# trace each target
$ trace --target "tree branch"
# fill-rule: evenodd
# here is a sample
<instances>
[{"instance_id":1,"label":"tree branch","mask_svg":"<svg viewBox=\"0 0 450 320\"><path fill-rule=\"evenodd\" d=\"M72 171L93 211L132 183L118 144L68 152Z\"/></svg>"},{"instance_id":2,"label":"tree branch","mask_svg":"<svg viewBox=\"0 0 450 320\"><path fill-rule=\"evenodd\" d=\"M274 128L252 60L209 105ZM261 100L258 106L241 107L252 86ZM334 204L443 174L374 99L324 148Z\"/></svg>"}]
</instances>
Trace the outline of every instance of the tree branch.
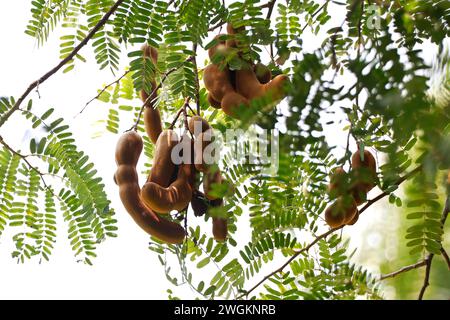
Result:
<instances>
[{"instance_id":1,"label":"tree branch","mask_svg":"<svg viewBox=\"0 0 450 320\"><path fill-rule=\"evenodd\" d=\"M270 20L271 17L273 12L276 1L277 0L272 0L268 3L267 4L268 10L266 18L266 20Z\"/></svg>"},{"instance_id":2,"label":"tree branch","mask_svg":"<svg viewBox=\"0 0 450 320\"><path fill-rule=\"evenodd\" d=\"M280 273L296 259L300 255L307 252L315 245L321 240L325 238L339 230L343 229L346 226L344 225L337 228L333 228L317 237L309 244L305 247L300 250L295 252L283 265L274 271L267 275L249 290L240 295L237 299L240 299L248 295L255 290L267 280L278 273ZM384 192L372 200L367 203L359 212L359 214L363 214L367 209L375 203L390 194L388 193ZM407 174L403 177L396 181L395 185L399 185L414 175L421 171L422 166L420 166Z\"/></svg>"},{"instance_id":3,"label":"tree branch","mask_svg":"<svg viewBox=\"0 0 450 320\"><path fill-rule=\"evenodd\" d=\"M446 261L449 271L450 269L450 259L445 249L442 246L441 251L441 253L444 258L444 260Z\"/></svg>"},{"instance_id":4,"label":"tree branch","mask_svg":"<svg viewBox=\"0 0 450 320\"><path fill-rule=\"evenodd\" d=\"M435 254L429 254L425 260L426 264L426 268L424 282L419 294L418 300L423 300L423 297L427 288L429 285L429 281L431 269L432 262L434 255Z\"/></svg>"},{"instance_id":5,"label":"tree branch","mask_svg":"<svg viewBox=\"0 0 450 320\"><path fill-rule=\"evenodd\" d=\"M423 267L427 264L427 261L425 259L414 264L407 266L403 267L400 269L394 272L380 276L380 281L390 278L392 278L400 274L416 269Z\"/></svg>"},{"instance_id":6,"label":"tree branch","mask_svg":"<svg viewBox=\"0 0 450 320\"><path fill-rule=\"evenodd\" d=\"M0 118L0 127L10 118L13 113L17 111L22 103L32 90L36 88L45 81L60 70L63 66L73 59L76 54L88 43L99 30L103 27L110 17L124 0L118 0L111 8L94 27L89 33L67 57L59 62L58 65L53 68L37 80L31 83L24 93L20 97L14 105L4 116Z\"/></svg>"},{"instance_id":7,"label":"tree branch","mask_svg":"<svg viewBox=\"0 0 450 320\"><path fill-rule=\"evenodd\" d=\"M128 70L120 77L114 81L109 84L108 84L93 98L88 101L82 109L75 117L83 113L88 106L90 104L95 100L99 98L108 88L120 82L130 71L131 70Z\"/></svg>"}]
</instances>

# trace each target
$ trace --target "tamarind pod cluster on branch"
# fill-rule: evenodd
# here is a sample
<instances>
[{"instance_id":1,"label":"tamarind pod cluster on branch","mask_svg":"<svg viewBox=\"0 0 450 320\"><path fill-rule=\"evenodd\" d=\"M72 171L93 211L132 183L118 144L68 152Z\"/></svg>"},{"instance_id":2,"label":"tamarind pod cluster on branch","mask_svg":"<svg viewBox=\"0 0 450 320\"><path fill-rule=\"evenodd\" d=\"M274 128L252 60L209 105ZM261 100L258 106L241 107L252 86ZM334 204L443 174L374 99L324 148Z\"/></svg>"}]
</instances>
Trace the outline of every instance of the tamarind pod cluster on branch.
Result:
<instances>
[{"instance_id":1,"label":"tamarind pod cluster on branch","mask_svg":"<svg viewBox=\"0 0 450 320\"><path fill-rule=\"evenodd\" d=\"M260 63L256 64L247 61L247 65L244 65L240 70L230 71L226 63L220 63L220 65L212 64L206 67L204 73L204 84L209 93L208 98L209 103L214 107L220 107L228 115L235 118L240 118L245 112L248 107L251 100L264 97L271 99L272 103L269 105L274 105L286 95L285 88L290 79L284 75L276 76L273 80L270 69ZM244 27L236 29L229 23L227 27L228 37L227 41L223 39L225 35L220 34L216 36L217 44L208 50L211 59L214 63L216 54L228 55L229 53L239 51L240 44L236 39L238 34L246 30Z\"/></svg>"},{"instance_id":2,"label":"tamarind pod cluster on branch","mask_svg":"<svg viewBox=\"0 0 450 320\"><path fill-rule=\"evenodd\" d=\"M343 225L353 225L359 220L359 215L357 207L363 204L367 201L367 193L375 187L377 176L377 167L375 158L367 149L363 153L363 158L361 158L361 154L359 150L353 154L351 160L352 166L352 170L349 174L341 167L335 170L330 179L330 183L328 189L330 199L337 199L333 204L326 209L325 214L325 219L328 225L333 228L339 227Z\"/></svg>"},{"instance_id":3,"label":"tamarind pod cluster on branch","mask_svg":"<svg viewBox=\"0 0 450 320\"><path fill-rule=\"evenodd\" d=\"M144 120L144 124L146 132L152 142L156 143L158 138L162 131L162 124L161 117L160 113L158 109L154 107L154 102L157 98L157 94L154 90L158 87L154 79L151 83L151 92L147 92L143 89L140 93L142 101L146 103L144 112L143 116ZM145 58L150 58L155 66L158 59L158 53L156 49L148 45L144 45L142 48Z\"/></svg>"},{"instance_id":4,"label":"tamarind pod cluster on branch","mask_svg":"<svg viewBox=\"0 0 450 320\"><path fill-rule=\"evenodd\" d=\"M185 237L185 229L178 224L167 220L157 215L145 206L142 202L140 196L140 189L138 181L138 175L136 170L136 166L143 148L143 142L141 137L136 132L132 131L123 135L119 140L116 149L115 156L118 167L115 176L115 180L119 187L120 198L126 210L137 224L147 233L165 242L173 244L179 244L183 242Z\"/></svg>"},{"instance_id":5,"label":"tamarind pod cluster on branch","mask_svg":"<svg viewBox=\"0 0 450 320\"><path fill-rule=\"evenodd\" d=\"M189 130L196 139L194 149L195 167L199 172L203 172L203 183L204 195L197 191L196 190L193 200L191 204L196 215L203 215L205 212L205 206L212 208L223 206L223 199L219 198L211 193L212 184L220 184L224 183L220 170L217 165L206 164L204 160L204 154L206 149L213 141L213 130L206 120L199 116L194 116L189 120L188 125ZM227 236L227 219L222 218L212 217L213 223L213 234L216 241L225 241Z\"/></svg>"},{"instance_id":6,"label":"tamarind pod cluster on branch","mask_svg":"<svg viewBox=\"0 0 450 320\"><path fill-rule=\"evenodd\" d=\"M226 69L221 70L219 66L214 64L211 64L205 68L204 73L204 78L203 78L205 86L209 92L213 100L220 102L222 110L228 115L232 117L237 117L239 114L238 108L240 107L247 106L249 102L244 96L238 93L232 85L230 75L230 71Z\"/></svg>"}]
</instances>

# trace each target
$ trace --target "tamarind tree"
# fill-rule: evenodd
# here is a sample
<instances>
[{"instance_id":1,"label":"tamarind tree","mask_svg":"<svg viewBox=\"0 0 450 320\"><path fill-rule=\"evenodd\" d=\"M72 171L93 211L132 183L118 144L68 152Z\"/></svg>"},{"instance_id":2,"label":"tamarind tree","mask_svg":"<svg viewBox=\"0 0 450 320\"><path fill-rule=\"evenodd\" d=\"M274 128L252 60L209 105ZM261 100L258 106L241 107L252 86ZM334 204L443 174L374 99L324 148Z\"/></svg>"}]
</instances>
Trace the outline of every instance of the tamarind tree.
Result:
<instances>
[{"instance_id":1,"label":"tamarind tree","mask_svg":"<svg viewBox=\"0 0 450 320\"><path fill-rule=\"evenodd\" d=\"M415 295L420 299L426 297L427 288L440 285L443 293L436 297L450 294L450 261L444 244L449 243L447 218L450 210L450 76L448 44L450 29L450 4L444 0L335 0L244 0L236 1L202 0L34 0L26 32L42 47L56 28L64 34L60 39L60 62L31 84L20 97L0 97L0 130L15 114L27 119L31 129L45 129L44 137L29 139L29 150L19 150L7 140L6 134L0 135L0 237L6 228L14 229L13 240L16 248L12 255L21 262L35 258L49 260L57 236L56 219L63 216L72 249L79 259L90 265L98 247L106 238L118 236L116 214L126 214L123 208L112 208L109 199L119 194L106 194L104 178L109 183L111 177L101 177L72 134L70 122L58 117L59 106L45 110L33 104L33 91L58 72L70 72L85 61L84 52L92 49L99 69L110 69L117 79L97 91L98 93L84 108L92 107L95 99L108 105L104 120L109 135L132 130L145 134L143 114L145 106L139 99L142 90L157 96L153 104L160 112L165 128L185 130L188 117L201 114L217 132L225 133L229 129L242 130L279 129L278 168L275 174L268 174L263 163L246 164L233 157L231 152L219 161L222 174L232 187L215 189L225 202L211 214L228 220L228 238L222 242L216 241L205 223L212 217L195 218L190 208L168 216L186 227L186 237L181 244L168 244L154 237L150 239L149 254L157 254L170 285L169 298L176 298L176 286L187 285L199 298L254 299L379 299L384 297L382 283L388 279L399 279L412 270L421 269L421 283ZM373 190L359 203L358 214L378 215L373 205L389 199L387 210L393 215L403 215L406 230L399 241L408 252L405 265L396 270L383 266L384 275L369 272L366 265L353 261L345 230L360 227L339 223L330 228L324 223L326 209L333 201L329 191L330 175L337 168L354 169L354 152L364 161L365 150L371 150L378 162ZM203 81L208 60L205 53L223 40L215 38L229 24L235 29L222 41L245 49L238 54L222 54L215 63L224 61L232 73L244 70L246 61L267 65L272 75L289 77L285 99L274 108L265 108L260 101L249 101L248 111L239 119L211 106L212 102ZM144 134L144 153L148 164L155 157L155 147ZM158 50L159 59L152 61L141 48L145 44ZM434 63L424 60L424 46L436 48ZM444 262L447 267L439 269L440 284L433 283L433 266ZM128 53L128 68L120 69L120 54ZM151 164L137 172L147 173Z\"/></svg>"}]
</instances>

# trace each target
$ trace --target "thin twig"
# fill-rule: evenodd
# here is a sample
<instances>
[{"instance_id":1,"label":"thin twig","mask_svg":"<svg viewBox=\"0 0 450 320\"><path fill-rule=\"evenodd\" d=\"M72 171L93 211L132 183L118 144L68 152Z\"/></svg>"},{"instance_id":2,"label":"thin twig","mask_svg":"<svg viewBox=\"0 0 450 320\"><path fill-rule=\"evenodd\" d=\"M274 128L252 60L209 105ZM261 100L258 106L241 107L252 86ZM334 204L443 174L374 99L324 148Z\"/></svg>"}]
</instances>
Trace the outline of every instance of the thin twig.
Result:
<instances>
[{"instance_id":1,"label":"thin twig","mask_svg":"<svg viewBox=\"0 0 450 320\"><path fill-rule=\"evenodd\" d=\"M427 261L425 259L414 264L407 266L403 267L400 269L394 272L380 276L379 281L384 280L390 278L392 278L398 275L409 271L412 270L420 268L426 265L427 263Z\"/></svg>"},{"instance_id":2,"label":"thin twig","mask_svg":"<svg viewBox=\"0 0 450 320\"><path fill-rule=\"evenodd\" d=\"M120 82L130 71L131 70L128 70L120 77L114 81L108 84L94 97L87 102L80 112L76 115L74 116L76 117L84 112L85 110L88 106L90 104L95 100L97 100L107 89L116 84Z\"/></svg>"},{"instance_id":3,"label":"thin twig","mask_svg":"<svg viewBox=\"0 0 450 320\"><path fill-rule=\"evenodd\" d=\"M25 162L28 167L39 175L42 182L46 190L50 191L53 197L57 198L57 199L61 200L61 198L53 192L53 190L47 183L44 176L47 174L42 173L38 168L34 166L28 161L27 157L21 154L15 150L8 144L5 142L2 136L0 136L0 144L1 144L7 149L14 154L19 157Z\"/></svg>"},{"instance_id":4,"label":"thin twig","mask_svg":"<svg viewBox=\"0 0 450 320\"><path fill-rule=\"evenodd\" d=\"M180 116L183 111L183 107L181 108L180 108L171 124L169 128L170 129L172 130L174 127Z\"/></svg>"},{"instance_id":5,"label":"thin twig","mask_svg":"<svg viewBox=\"0 0 450 320\"><path fill-rule=\"evenodd\" d=\"M442 247L440 251L441 251L442 256L443 256L445 261L446 261L449 271L450 269L450 260L449 256L444 248Z\"/></svg>"},{"instance_id":6,"label":"thin twig","mask_svg":"<svg viewBox=\"0 0 450 320\"><path fill-rule=\"evenodd\" d=\"M330 1L331 0L327 0L324 4L315 11L311 16L311 18L315 18L328 4ZM305 25L301 30L303 33L309 25L308 24L305 24Z\"/></svg>"},{"instance_id":7,"label":"thin twig","mask_svg":"<svg viewBox=\"0 0 450 320\"><path fill-rule=\"evenodd\" d=\"M193 45L193 63L195 71L196 91L196 105L197 115L200 115L201 111L200 113L200 86L198 72L197 58L196 60L198 45L199 44L195 43Z\"/></svg>"},{"instance_id":8,"label":"thin twig","mask_svg":"<svg viewBox=\"0 0 450 320\"><path fill-rule=\"evenodd\" d=\"M10 118L13 113L17 111L22 103L25 99L31 92L34 89L39 85L40 85L57 72L65 65L74 58L74 57L94 36L99 30L103 27L110 17L124 0L118 0L111 8L94 27L89 33L67 57L59 62L58 65L53 68L42 76L37 80L31 83L24 93L20 97L14 105L4 116L0 118L0 127Z\"/></svg>"},{"instance_id":9,"label":"thin twig","mask_svg":"<svg viewBox=\"0 0 450 320\"><path fill-rule=\"evenodd\" d=\"M295 252L283 265L274 271L267 275L255 285L237 298L240 299L248 295L255 290L267 280L276 274L280 273L293 261L299 256L304 253L308 252L311 248L321 240L325 238L339 230L343 229L346 226L339 226L341 227L331 229L328 231L318 236L309 244L305 247L300 250ZM369 202L360 210L359 215L363 214L368 208L381 199L387 196L389 193L384 192ZM398 180L395 184L399 185L417 173L421 171L422 166L420 166L414 170Z\"/></svg>"},{"instance_id":10,"label":"thin twig","mask_svg":"<svg viewBox=\"0 0 450 320\"><path fill-rule=\"evenodd\" d=\"M432 262L434 255L435 254L429 254L426 259L426 268L424 282L419 294L418 300L423 300L423 297L427 288L429 285L429 281L431 269Z\"/></svg>"},{"instance_id":11,"label":"thin twig","mask_svg":"<svg viewBox=\"0 0 450 320\"><path fill-rule=\"evenodd\" d=\"M268 9L267 16L266 15L266 20L270 20L271 17L273 12L276 1L277 0L271 0L267 5Z\"/></svg>"}]
</instances>

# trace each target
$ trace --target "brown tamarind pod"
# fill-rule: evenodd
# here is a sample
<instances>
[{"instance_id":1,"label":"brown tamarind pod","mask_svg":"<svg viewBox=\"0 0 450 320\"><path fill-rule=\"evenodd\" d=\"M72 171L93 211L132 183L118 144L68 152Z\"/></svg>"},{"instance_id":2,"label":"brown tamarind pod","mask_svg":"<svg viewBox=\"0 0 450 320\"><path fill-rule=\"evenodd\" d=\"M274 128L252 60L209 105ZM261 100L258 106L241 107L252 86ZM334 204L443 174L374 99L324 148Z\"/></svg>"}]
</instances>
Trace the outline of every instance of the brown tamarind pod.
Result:
<instances>
[{"instance_id":1,"label":"brown tamarind pod","mask_svg":"<svg viewBox=\"0 0 450 320\"><path fill-rule=\"evenodd\" d=\"M211 193L213 184L222 184L223 182L223 178L221 174L220 169L216 168L216 170L210 170L204 174L203 179L203 187L206 198L210 200L215 200L220 199Z\"/></svg>"},{"instance_id":2,"label":"brown tamarind pod","mask_svg":"<svg viewBox=\"0 0 450 320\"><path fill-rule=\"evenodd\" d=\"M367 193L374 188L376 184L377 174L377 166L376 161L373 155L367 150L364 151L364 159L361 159L361 155L359 150L352 155L352 169L355 181L351 187L350 192L353 196L358 206L366 202L367 200Z\"/></svg>"},{"instance_id":3,"label":"brown tamarind pod","mask_svg":"<svg viewBox=\"0 0 450 320\"><path fill-rule=\"evenodd\" d=\"M359 213L358 211L350 221L346 222L346 225L354 225L358 222L359 218Z\"/></svg>"},{"instance_id":4,"label":"brown tamarind pod","mask_svg":"<svg viewBox=\"0 0 450 320\"><path fill-rule=\"evenodd\" d=\"M261 84L266 84L270 82L272 78L272 73L270 69L265 65L261 63L258 63L253 66L253 69L258 80Z\"/></svg>"},{"instance_id":5,"label":"brown tamarind pod","mask_svg":"<svg viewBox=\"0 0 450 320\"><path fill-rule=\"evenodd\" d=\"M212 217L212 232L215 240L219 242L223 242L226 240L228 233L228 221L226 218L218 217ZM223 199L218 199L210 201L210 208L215 208L224 206L223 205Z\"/></svg>"},{"instance_id":6,"label":"brown tamarind pod","mask_svg":"<svg viewBox=\"0 0 450 320\"><path fill-rule=\"evenodd\" d=\"M355 200L355 201L358 207L366 202L367 202L367 194L369 191L365 184L361 183L357 183L350 189L350 193Z\"/></svg>"},{"instance_id":7,"label":"brown tamarind pod","mask_svg":"<svg viewBox=\"0 0 450 320\"><path fill-rule=\"evenodd\" d=\"M221 103L215 100L209 92L207 98L207 99L211 107L212 106L213 108L220 109L221 107Z\"/></svg>"},{"instance_id":8,"label":"brown tamarind pod","mask_svg":"<svg viewBox=\"0 0 450 320\"><path fill-rule=\"evenodd\" d=\"M154 64L156 65L158 61L158 53L157 49L147 44L144 44L141 49L144 53L144 57L150 57L153 63Z\"/></svg>"},{"instance_id":9,"label":"brown tamarind pod","mask_svg":"<svg viewBox=\"0 0 450 320\"><path fill-rule=\"evenodd\" d=\"M197 190L193 192L193 194L191 202L191 206L195 216L198 217L205 215L208 209L208 206L209 202L205 197L203 193Z\"/></svg>"},{"instance_id":10,"label":"brown tamarind pod","mask_svg":"<svg viewBox=\"0 0 450 320\"><path fill-rule=\"evenodd\" d=\"M141 137L136 132L132 131L125 134L120 138L116 148L115 156L118 167L115 175L115 179L119 187L120 198L125 208L137 224L147 233L165 242L173 244L179 244L183 242L185 237L185 229L178 224L160 217L146 207L142 202L140 198L140 189L138 181L138 175L136 170L136 166L143 148L143 142Z\"/></svg>"},{"instance_id":11,"label":"brown tamarind pod","mask_svg":"<svg viewBox=\"0 0 450 320\"><path fill-rule=\"evenodd\" d=\"M155 144L157 140L162 131L162 123L160 113L158 109L154 107L154 102L158 96L156 91L157 85L155 81L152 81L151 85L151 92L146 92L145 90L141 90L140 94L141 100L145 103L145 107L143 116L145 129L150 140ZM151 59L156 66L158 58L158 51L154 48L145 44L142 48L144 52L144 57Z\"/></svg>"},{"instance_id":12,"label":"brown tamarind pod","mask_svg":"<svg viewBox=\"0 0 450 320\"><path fill-rule=\"evenodd\" d=\"M182 142L184 148L191 148L190 153L191 153L190 160L179 165L178 168L177 179L166 188L153 182L149 182L144 185L141 191L141 197L145 205L158 213L165 214L174 210L181 211L187 208L192 198L192 194L195 183L195 175L196 177L195 167L193 164L192 140L185 137L183 137Z\"/></svg>"},{"instance_id":13,"label":"brown tamarind pod","mask_svg":"<svg viewBox=\"0 0 450 320\"><path fill-rule=\"evenodd\" d=\"M230 71L226 69L221 70L218 65L211 64L205 68L203 81L212 99L221 103L222 110L228 115L232 117L238 118L240 113L240 109L248 107L248 100L242 95L237 92L236 91L232 84L230 76Z\"/></svg>"},{"instance_id":14,"label":"brown tamarind pod","mask_svg":"<svg viewBox=\"0 0 450 320\"><path fill-rule=\"evenodd\" d=\"M233 36L235 36L230 39L226 40L226 47L231 48L237 48L240 44L236 39L235 35L245 31L245 27L234 28L232 25L233 24L228 23L227 26L227 31L228 35Z\"/></svg>"},{"instance_id":15,"label":"brown tamarind pod","mask_svg":"<svg viewBox=\"0 0 450 320\"><path fill-rule=\"evenodd\" d=\"M213 39L217 40L217 44L213 46L208 50L208 54L210 59L213 60L217 54L224 55L226 55L228 51L228 49L226 45L226 41L225 40L221 40L227 35L221 34L218 35L214 37L216 38Z\"/></svg>"},{"instance_id":16,"label":"brown tamarind pod","mask_svg":"<svg viewBox=\"0 0 450 320\"><path fill-rule=\"evenodd\" d=\"M189 119L188 126L188 128L191 133L194 137L198 137L199 135L200 134L206 131L211 129L211 127L207 121L208 120L206 120L199 116L194 116Z\"/></svg>"},{"instance_id":17,"label":"brown tamarind pod","mask_svg":"<svg viewBox=\"0 0 450 320\"><path fill-rule=\"evenodd\" d=\"M332 228L337 228L353 220L355 216L358 212L356 203L352 196L342 196L337 199L333 204L326 209L325 214L325 220L328 225Z\"/></svg>"},{"instance_id":18,"label":"brown tamarind pod","mask_svg":"<svg viewBox=\"0 0 450 320\"><path fill-rule=\"evenodd\" d=\"M156 212L162 214L166 214L174 210L181 211L187 207L192 198L192 190L190 177L192 176L192 168L191 164L183 164L180 165L177 178L169 187L165 188L152 182L146 183L143 187L141 193L141 197L145 205L147 206Z\"/></svg>"},{"instance_id":19,"label":"brown tamarind pod","mask_svg":"<svg viewBox=\"0 0 450 320\"><path fill-rule=\"evenodd\" d=\"M336 199L337 197L341 196L346 193L348 189L347 182L347 172L341 167L337 167L334 171L330 177L330 183L328 187L328 193L331 199Z\"/></svg>"},{"instance_id":20,"label":"brown tamarind pod","mask_svg":"<svg viewBox=\"0 0 450 320\"><path fill-rule=\"evenodd\" d=\"M219 242L223 242L226 240L228 233L228 224L227 219L212 217L213 222L213 226L212 230L213 234L215 240Z\"/></svg>"},{"instance_id":21,"label":"brown tamarind pod","mask_svg":"<svg viewBox=\"0 0 450 320\"><path fill-rule=\"evenodd\" d=\"M211 154L206 154L207 148L209 146L214 142L214 135L211 129L199 134L195 142L194 153L195 157L194 162L196 170L201 171L199 172L204 172L208 171L209 167L215 163L214 158L216 154L212 153L218 151L213 148ZM204 159L208 156L209 158Z\"/></svg>"},{"instance_id":22,"label":"brown tamarind pod","mask_svg":"<svg viewBox=\"0 0 450 320\"><path fill-rule=\"evenodd\" d=\"M173 176L176 169L176 167L171 158L173 148L179 143L179 139L177 134L172 130L166 130L161 133L156 143L155 154L153 161L153 165L147 182L152 182L157 184L164 188L168 187L171 182Z\"/></svg>"},{"instance_id":23,"label":"brown tamarind pod","mask_svg":"<svg viewBox=\"0 0 450 320\"><path fill-rule=\"evenodd\" d=\"M375 158L370 151L364 149L364 159L361 159L361 155L359 150L353 154L351 159L352 163L352 169L358 174L365 177L359 177L363 179L366 186L369 191L375 187L375 183L377 175L377 166Z\"/></svg>"},{"instance_id":24,"label":"brown tamarind pod","mask_svg":"<svg viewBox=\"0 0 450 320\"><path fill-rule=\"evenodd\" d=\"M290 79L285 75L279 75L266 84L261 84L258 80L253 69L248 68L244 68L236 71L236 91L247 99L252 100L258 98L265 97L269 97L274 101L278 101L283 99L286 95L285 88Z\"/></svg>"}]
</instances>

